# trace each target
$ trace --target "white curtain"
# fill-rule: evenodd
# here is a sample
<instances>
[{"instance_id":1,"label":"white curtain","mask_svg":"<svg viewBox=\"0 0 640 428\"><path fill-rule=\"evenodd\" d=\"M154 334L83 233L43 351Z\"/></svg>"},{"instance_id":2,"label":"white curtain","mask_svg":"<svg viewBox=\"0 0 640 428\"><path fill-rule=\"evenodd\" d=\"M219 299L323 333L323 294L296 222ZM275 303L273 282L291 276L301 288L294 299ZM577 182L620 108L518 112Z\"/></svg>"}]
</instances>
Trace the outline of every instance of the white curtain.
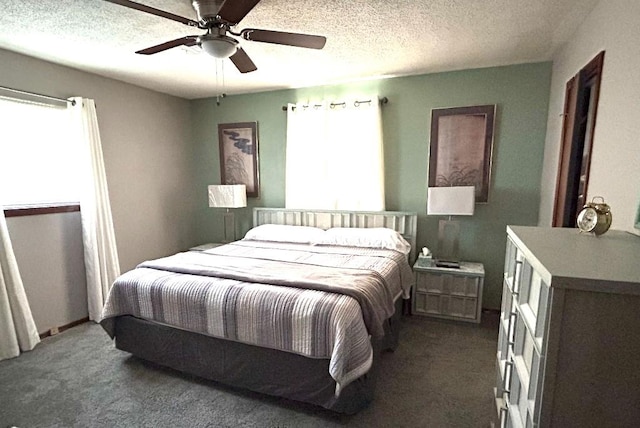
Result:
<instances>
[{"instance_id":1,"label":"white curtain","mask_svg":"<svg viewBox=\"0 0 640 428\"><path fill-rule=\"evenodd\" d=\"M369 102L361 103L351 100L338 103L325 102L308 104L289 104L287 116L286 182L286 208L353 210L379 211L385 210L383 144L380 105L376 97Z\"/></svg>"},{"instance_id":2,"label":"white curtain","mask_svg":"<svg viewBox=\"0 0 640 428\"><path fill-rule=\"evenodd\" d=\"M88 299L89 318L96 321L100 320L103 307L112 284L120 272L112 217L102 150L94 100L76 97L69 100L76 103L69 106L72 116L72 129L76 130L79 144L83 151L82 170L81 213Z\"/></svg>"},{"instance_id":3,"label":"white curtain","mask_svg":"<svg viewBox=\"0 0 640 428\"><path fill-rule=\"evenodd\" d=\"M16 357L23 351L28 351L34 348L40 341L36 326L26 296L8 232L4 211L0 208L0 360Z\"/></svg>"}]
</instances>

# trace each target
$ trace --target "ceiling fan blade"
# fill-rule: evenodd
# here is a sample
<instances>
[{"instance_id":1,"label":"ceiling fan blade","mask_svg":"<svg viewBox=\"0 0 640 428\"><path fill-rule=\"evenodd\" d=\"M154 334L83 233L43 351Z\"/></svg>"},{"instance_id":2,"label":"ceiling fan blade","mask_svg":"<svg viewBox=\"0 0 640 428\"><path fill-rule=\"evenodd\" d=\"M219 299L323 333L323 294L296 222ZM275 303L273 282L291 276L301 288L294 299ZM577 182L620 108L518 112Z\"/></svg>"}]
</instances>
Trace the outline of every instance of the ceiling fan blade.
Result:
<instances>
[{"instance_id":1,"label":"ceiling fan blade","mask_svg":"<svg viewBox=\"0 0 640 428\"><path fill-rule=\"evenodd\" d=\"M170 41L151 47L135 52L138 54L148 55L157 53L175 47L183 45L188 46L193 46L197 44L198 36L188 36Z\"/></svg>"},{"instance_id":2,"label":"ceiling fan blade","mask_svg":"<svg viewBox=\"0 0 640 428\"><path fill-rule=\"evenodd\" d=\"M132 1L124 0L103 0L105 1L141 11L158 16L169 19L191 26L198 27L198 23L196 21L177 15L158 9L138 3Z\"/></svg>"},{"instance_id":3,"label":"ceiling fan blade","mask_svg":"<svg viewBox=\"0 0 640 428\"><path fill-rule=\"evenodd\" d=\"M241 73L246 73L251 72L257 70L257 68L253 62L242 48L238 48L235 54L230 57L231 60L237 68Z\"/></svg>"},{"instance_id":4,"label":"ceiling fan blade","mask_svg":"<svg viewBox=\"0 0 640 428\"><path fill-rule=\"evenodd\" d=\"M261 0L226 0L219 10L218 15L224 20L230 23L235 24L239 23L253 8Z\"/></svg>"},{"instance_id":5,"label":"ceiling fan blade","mask_svg":"<svg viewBox=\"0 0 640 428\"><path fill-rule=\"evenodd\" d=\"M242 37L247 40L301 47L316 49L322 49L326 43L326 37L322 36L274 31L270 30L250 29L244 29L241 33Z\"/></svg>"}]
</instances>

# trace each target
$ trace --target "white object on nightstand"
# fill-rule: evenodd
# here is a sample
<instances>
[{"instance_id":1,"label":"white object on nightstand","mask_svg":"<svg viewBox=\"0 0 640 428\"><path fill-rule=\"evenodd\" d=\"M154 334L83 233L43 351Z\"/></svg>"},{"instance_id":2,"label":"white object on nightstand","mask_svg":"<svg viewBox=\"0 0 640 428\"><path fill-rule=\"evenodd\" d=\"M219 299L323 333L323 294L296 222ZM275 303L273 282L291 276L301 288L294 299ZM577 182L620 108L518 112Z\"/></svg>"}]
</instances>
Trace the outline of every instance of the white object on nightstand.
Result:
<instances>
[{"instance_id":1,"label":"white object on nightstand","mask_svg":"<svg viewBox=\"0 0 640 428\"><path fill-rule=\"evenodd\" d=\"M188 250L192 251L203 251L214 248L224 245L224 243L206 243L204 244L193 247L192 247Z\"/></svg>"},{"instance_id":2,"label":"white object on nightstand","mask_svg":"<svg viewBox=\"0 0 640 428\"><path fill-rule=\"evenodd\" d=\"M416 277L416 284L412 291L412 313L416 314L448 319L479 323L481 318L481 309L484 278L484 266L480 263L461 262L459 268L438 267L431 258L419 257L413 267Z\"/></svg>"}]
</instances>

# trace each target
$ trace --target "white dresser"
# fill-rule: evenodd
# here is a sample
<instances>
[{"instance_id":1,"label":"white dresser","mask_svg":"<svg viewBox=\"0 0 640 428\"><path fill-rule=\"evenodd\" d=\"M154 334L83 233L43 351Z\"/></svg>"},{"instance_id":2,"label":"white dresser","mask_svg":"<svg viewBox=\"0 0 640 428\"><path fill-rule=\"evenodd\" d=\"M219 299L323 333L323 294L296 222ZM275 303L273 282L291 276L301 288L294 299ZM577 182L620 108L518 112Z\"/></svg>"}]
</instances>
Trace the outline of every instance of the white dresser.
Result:
<instances>
[{"instance_id":1,"label":"white dresser","mask_svg":"<svg viewBox=\"0 0 640 428\"><path fill-rule=\"evenodd\" d=\"M599 427L640 427L640 237L622 231L611 231L599 237L579 233L576 229L509 226L508 232L497 358L497 384L494 390L497 409L503 427Z\"/></svg>"}]
</instances>

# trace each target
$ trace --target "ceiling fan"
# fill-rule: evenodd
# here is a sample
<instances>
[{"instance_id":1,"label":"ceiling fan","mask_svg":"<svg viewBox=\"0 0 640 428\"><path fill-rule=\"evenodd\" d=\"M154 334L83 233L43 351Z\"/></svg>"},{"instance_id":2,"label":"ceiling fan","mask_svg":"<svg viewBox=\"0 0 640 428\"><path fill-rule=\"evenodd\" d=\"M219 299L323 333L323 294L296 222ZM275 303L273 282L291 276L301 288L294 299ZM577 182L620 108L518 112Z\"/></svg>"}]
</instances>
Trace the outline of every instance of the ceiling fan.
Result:
<instances>
[{"instance_id":1,"label":"ceiling fan","mask_svg":"<svg viewBox=\"0 0 640 428\"><path fill-rule=\"evenodd\" d=\"M248 28L235 33L232 29L247 15L260 0L192 0L192 4L197 16L197 21L168 12L128 0L104 0L106 1L179 22L192 27L206 30L206 34L198 36L186 36L135 52L146 55L154 54L172 48L180 46L200 46L205 52L219 59L229 58L241 73L254 72L257 68L236 39L227 35L227 33L240 37L245 40L317 49L322 49L326 42L326 37L322 36Z\"/></svg>"}]
</instances>

